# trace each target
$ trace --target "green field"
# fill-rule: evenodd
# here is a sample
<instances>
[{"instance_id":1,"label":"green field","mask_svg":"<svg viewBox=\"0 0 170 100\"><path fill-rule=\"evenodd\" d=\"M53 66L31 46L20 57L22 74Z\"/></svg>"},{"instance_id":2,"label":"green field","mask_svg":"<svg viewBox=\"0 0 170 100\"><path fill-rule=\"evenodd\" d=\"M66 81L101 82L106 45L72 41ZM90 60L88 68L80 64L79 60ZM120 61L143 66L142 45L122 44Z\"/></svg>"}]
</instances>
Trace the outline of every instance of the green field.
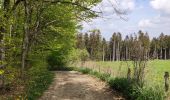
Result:
<instances>
[{"instance_id":1,"label":"green field","mask_svg":"<svg viewBox=\"0 0 170 100\"><path fill-rule=\"evenodd\" d=\"M147 67L145 69L145 86L150 87L159 86L163 87L164 85L164 75L165 71L169 72L170 74L170 60L151 60L153 61L148 61L147 63ZM111 73L112 77L126 77L128 68L128 65L132 70L133 68L133 62L129 61L121 61L111 62L109 61L105 62L99 61L101 62L87 62L84 66L89 68L93 68L95 70L100 71L104 73ZM133 71L132 74L133 76Z\"/></svg>"}]
</instances>

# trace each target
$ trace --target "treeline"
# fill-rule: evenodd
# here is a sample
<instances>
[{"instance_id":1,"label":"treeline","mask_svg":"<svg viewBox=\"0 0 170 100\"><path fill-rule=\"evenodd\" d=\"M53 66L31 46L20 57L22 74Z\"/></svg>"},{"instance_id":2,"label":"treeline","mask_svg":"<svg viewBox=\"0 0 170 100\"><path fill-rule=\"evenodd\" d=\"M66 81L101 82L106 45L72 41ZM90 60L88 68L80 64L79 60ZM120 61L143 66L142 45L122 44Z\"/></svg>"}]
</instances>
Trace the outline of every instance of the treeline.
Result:
<instances>
[{"instance_id":1,"label":"treeline","mask_svg":"<svg viewBox=\"0 0 170 100\"><path fill-rule=\"evenodd\" d=\"M142 56L146 58L144 59L170 59L170 36L168 35L164 35L162 32L159 37L155 37L151 39L148 34L149 33L145 33L140 30L137 34L131 35L127 35L123 40L122 35L120 32L114 33L113 34L109 41L105 41L107 40L101 36L101 34L100 30L96 30L98 29L90 31L89 32L84 34L82 33L77 34L77 38L76 47L80 49L86 49L88 52L90 56L89 58L92 60L102 61L100 60L107 61L114 61L131 60L135 57L134 52L135 48L138 48L143 50L144 51L138 53L141 54L145 54Z\"/></svg>"}]
</instances>

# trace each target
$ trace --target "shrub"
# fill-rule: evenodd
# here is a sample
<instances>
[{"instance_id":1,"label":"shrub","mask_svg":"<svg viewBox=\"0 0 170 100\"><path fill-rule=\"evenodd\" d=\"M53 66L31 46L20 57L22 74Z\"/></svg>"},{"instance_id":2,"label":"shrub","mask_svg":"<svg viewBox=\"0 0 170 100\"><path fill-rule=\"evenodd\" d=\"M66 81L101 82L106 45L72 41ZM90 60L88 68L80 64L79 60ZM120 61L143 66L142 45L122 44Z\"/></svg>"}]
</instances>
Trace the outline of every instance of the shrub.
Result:
<instances>
[{"instance_id":1,"label":"shrub","mask_svg":"<svg viewBox=\"0 0 170 100\"><path fill-rule=\"evenodd\" d=\"M48 66L49 71L50 70L61 70L65 69L66 65L67 62L66 57L62 52L58 51L54 51L52 52L51 53L47 58Z\"/></svg>"},{"instance_id":2,"label":"shrub","mask_svg":"<svg viewBox=\"0 0 170 100\"><path fill-rule=\"evenodd\" d=\"M102 81L107 81L110 76L110 74L105 73L101 73L100 72L99 77Z\"/></svg>"},{"instance_id":3,"label":"shrub","mask_svg":"<svg viewBox=\"0 0 170 100\"><path fill-rule=\"evenodd\" d=\"M100 73L96 71L91 71L90 74L96 76L98 78L100 78Z\"/></svg>"},{"instance_id":4,"label":"shrub","mask_svg":"<svg viewBox=\"0 0 170 100\"><path fill-rule=\"evenodd\" d=\"M142 88L135 84L135 82L131 81L132 82L127 82L129 81L125 78L109 78L108 82L111 87L116 90L123 93L126 97L127 99L134 100L162 100L166 99L163 97L165 97L164 93L162 89L158 87L151 88L147 87L144 87Z\"/></svg>"},{"instance_id":5,"label":"shrub","mask_svg":"<svg viewBox=\"0 0 170 100\"><path fill-rule=\"evenodd\" d=\"M112 78L109 78L108 82L111 87L116 90L124 93L127 94L129 93L132 87L129 81L125 78L114 78L116 79Z\"/></svg>"},{"instance_id":6,"label":"shrub","mask_svg":"<svg viewBox=\"0 0 170 100\"><path fill-rule=\"evenodd\" d=\"M84 74L89 74L91 70L92 69L86 68L81 68L78 70Z\"/></svg>"},{"instance_id":7,"label":"shrub","mask_svg":"<svg viewBox=\"0 0 170 100\"><path fill-rule=\"evenodd\" d=\"M138 94L137 100L165 100L165 97L164 90L157 86L157 87L152 88L154 87L147 88L145 87L146 88L142 88L138 89L138 90L140 94L139 96Z\"/></svg>"},{"instance_id":8,"label":"shrub","mask_svg":"<svg viewBox=\"0 0 170 100\"><path fill-rule=\"evenodd\" d=\"M73 49L70 53L68 57L69 61L71 64L77 62L77 61L81 61L84 62L88 60L89 56L89 54L87 50L85 49Z\"/></svg>"}]
</instances>

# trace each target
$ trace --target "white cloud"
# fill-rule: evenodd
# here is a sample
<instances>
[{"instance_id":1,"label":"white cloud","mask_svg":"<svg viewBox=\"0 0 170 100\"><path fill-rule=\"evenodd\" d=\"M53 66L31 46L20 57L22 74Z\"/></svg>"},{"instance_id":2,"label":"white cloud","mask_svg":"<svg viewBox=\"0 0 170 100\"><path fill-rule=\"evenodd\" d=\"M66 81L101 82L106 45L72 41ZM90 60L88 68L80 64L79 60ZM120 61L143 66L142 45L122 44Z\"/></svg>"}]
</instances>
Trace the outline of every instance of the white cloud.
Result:
<instances>
[{"instance_id":1,"label":"white cloud","mask_svg":"<svg viewBox=\"0 0 170 100\"><path fill-rule=\"evenodd\" d=\"M154 24L150 21L152 20L145 19L142 19L139 23L138 25L140 28L153 27Z\"/></svg>"},{"instance_id":2,"label":"white cloud","mask_svg":"<svg viewBox=\"0 0 170 100\"><path fill-rule=\"evenodd\" d=\"M135 1L133 0L120 0L120 4L123 9L127 9L131 11L132 10L134 10L135 6Z\"/></svg>"},{"instance_id":3,"label":"white cloud","mask_svg":"<svg viewBox=\"0 0 170 100\"><path fill-rule=\"evenodd\" d=\"M165 13L170 14L170 0L151 0L150 3L153 8L164 12Z\"/></svg>"},{"instance_id":4,"label":"white cloud","mask_svg":"<svg viewBox=\"0 0 170 100\"><path fill-rule=\"evenodd\" d=\"M166 16L159 16L161 15L157 16L151 19L143 19L140 21L139 21L138 25L139 29L146 30L156 31L159 32L157 31L161 32L159 31L163 32L167 32L168 31L169 33L170 28L169 30L170 22L170 18Z\"/></svg>"}]
</instances>

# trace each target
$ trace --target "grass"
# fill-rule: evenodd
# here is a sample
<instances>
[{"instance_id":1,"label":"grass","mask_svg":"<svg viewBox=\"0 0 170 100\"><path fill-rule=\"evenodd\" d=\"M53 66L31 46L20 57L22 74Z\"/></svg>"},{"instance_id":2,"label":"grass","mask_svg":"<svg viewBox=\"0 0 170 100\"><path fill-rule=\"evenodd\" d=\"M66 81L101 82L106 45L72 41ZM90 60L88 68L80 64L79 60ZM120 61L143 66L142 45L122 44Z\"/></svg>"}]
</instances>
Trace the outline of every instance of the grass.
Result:
<instances>
[{"instance_id":1,"label":"grass","mask_svg":"<svg viewBox=\"0 0 170 100\"><path fill-rule=\"evenodd\" d=\"M54 77L54 73L47 70L46 66L47 65L41 62L36 62L36 63L33 67L29 69L27 73L28 75L28 77L26 87L25 96L23 96L29 100L34 100L38 99L49 86L52 82Z\"/></svg>"},{"instance_id":2,"label":"grass","mask_svg":"<svg viewBox=\"0 0 170 100\"><path fill-rule=\"evenodd\" d=\"M149 61L147 65L147 67L145 71L146 75L145 73L145 85L150 86L148 87L153 87L153 85L157 86L158 85L162 85L160 86L164 85L164 75L165 71L169 72L170 74L170 60L152 60L154 61ZM98 62L95 64L102 66L104 68L112 67L111 68L113 77L126 77L128 68L127 66L129 65L130 68L133 68L133 66L132 62L125 62L121 61L119 62Z\"/></svg>"},{"instance_id":3,"label":"grass","mask_svg":"<svg viewBox=\"0 0 170 100\"><path fill-rule=\"evenodd\" d=\"M81 72L84 74L89 74L94 76L102 80L103 81L108 81L108 80L110 76L110 74L102 73L95 71L91 70L93 69L85 68L74 68L74 70Z\"/></svg>"},{"instance_id":4,"label":"grass","mask_svg":"<svg viewBox=\"0 0 170 100\"><path fill-rule=\"evenodd\" d=\"M126 77L128 68L127 66L130 66L128 67L133 68L133 63L130 61L126 62L122 61L116 62L88 62L83 66L83 70L80 66L80 71L87 74L91 74L95 76L108 82L109 85L114 89L123 93L128 99L133 100L163 100L165 99L165 95L168 95L169 98L169 96L167 92L166 94L164 91L164 73L165 71L170 72L170 60L153 60L148 62L145 72L145 83L143 88L137 87L133 82L129 84L127 81ZM111 70L110 75L106 74L109 75L106 77L102 74L105 74L109 72L106 70ZM101 77L104 76L104 78Z\"/></svg>"},{"instance_id":5,"label":"grass","mask_svg":"<svg viewBox=\"0 0 170 100\"><path fill-rule=\"evenodd\" d=\"M141 88L137 86L137 85L132 82L134 81L130 82L125 78L114 78L110 76L110 74L103 73L96 71L93 70L88 68L84 68L80 67L80 68L73 69L80 72L81 72L85 74L89 74L94 76L108 83L108 84L113 90L117 90L119 92L123 93L127 100L164 100L165 98L164 93L161 88L157 87L156 89L154 88Z\"/></svg>"}]
</instances>

